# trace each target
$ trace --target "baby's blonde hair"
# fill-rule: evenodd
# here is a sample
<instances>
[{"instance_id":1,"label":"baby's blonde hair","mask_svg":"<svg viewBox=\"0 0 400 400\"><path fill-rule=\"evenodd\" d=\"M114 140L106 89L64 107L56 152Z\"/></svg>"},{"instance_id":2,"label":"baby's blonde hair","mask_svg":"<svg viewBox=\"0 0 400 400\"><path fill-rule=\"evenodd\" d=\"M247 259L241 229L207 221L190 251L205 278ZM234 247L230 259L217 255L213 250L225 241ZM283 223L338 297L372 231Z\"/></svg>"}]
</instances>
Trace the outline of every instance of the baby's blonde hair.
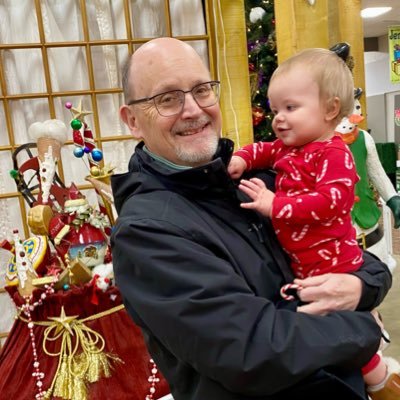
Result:
<instances>
[{"instance_id":1,"label":"baby's blonde hair","mask_svg":"<svg viewBox=\"0 0 400 400\"><path fill-rule=\"evenodd\" d=\"M321 101L326 101L327 105L336 97L340 100L340 111L334 122L338 123L343 117L347 117L352 113L354 105L354 81L350 70L343 60L335 53L329 50L321 48L310 48L301 51L283 62L277 68L272 75L270 83L277 77L300 66L308 68L319 88L320 96Z\"/></svg>"}]
</instances>

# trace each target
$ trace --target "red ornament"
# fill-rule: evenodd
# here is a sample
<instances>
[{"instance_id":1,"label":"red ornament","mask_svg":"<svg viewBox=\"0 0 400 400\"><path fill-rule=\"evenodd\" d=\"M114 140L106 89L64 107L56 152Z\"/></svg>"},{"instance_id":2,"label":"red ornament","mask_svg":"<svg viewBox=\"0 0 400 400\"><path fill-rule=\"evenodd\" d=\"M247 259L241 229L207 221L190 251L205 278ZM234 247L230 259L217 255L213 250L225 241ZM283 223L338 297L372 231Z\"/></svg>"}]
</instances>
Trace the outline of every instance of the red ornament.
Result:
<instances>
[{"instance_id":1,"label":"red ornament","mask_svg":"<svg viewBox=\"0 0 400 400\"><path fill-rule=\"evenodd\" d=\"M84 140L80 131L78 130L74 130L73 133L73 141L76 146L84 147Z\"/></svg>"},{"instance_id":2,"label":"red ornament","mask_svg":"<svg viewBox=\"0 0 400 400\"><path fill-rule=\"evenodd\" d=\"M252 108L252 114L253 126L258 126L261 122L265 120L266 117L263 109L259 106L256 106Z\"/></svg>"},{"instance_id":3,"label":"red ornament","mask_svg":"<svg viewBox=\"0 0 400 400\"><path fill-rule=\"evenodd\" d=\"M253 63L249 63L249 72L254 72L255 71L255 67Z\"/></svg>"}]
</instances>

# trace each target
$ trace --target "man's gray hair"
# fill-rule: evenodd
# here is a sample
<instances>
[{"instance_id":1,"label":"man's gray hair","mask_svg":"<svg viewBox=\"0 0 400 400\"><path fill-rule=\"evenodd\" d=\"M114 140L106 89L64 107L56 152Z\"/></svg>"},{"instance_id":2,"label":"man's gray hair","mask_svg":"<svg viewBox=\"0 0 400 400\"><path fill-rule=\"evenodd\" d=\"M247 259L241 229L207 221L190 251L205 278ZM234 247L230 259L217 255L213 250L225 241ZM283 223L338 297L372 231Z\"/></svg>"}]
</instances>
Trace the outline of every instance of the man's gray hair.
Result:
<instances>
[{"instance_id":1,"label":"man's gray hair","mask_svg":"<svg viewBox=\"0 0 400 400\"><path fill-rule=\"evenodd\" d=\"M131 94L132 96L129 79L130 77L130 70L132 62L132 54L128 54L128 55L123 64L122 69L122 85L124 96L125 104L127 104L131 99Z\"/></svg>"}]
</instances>

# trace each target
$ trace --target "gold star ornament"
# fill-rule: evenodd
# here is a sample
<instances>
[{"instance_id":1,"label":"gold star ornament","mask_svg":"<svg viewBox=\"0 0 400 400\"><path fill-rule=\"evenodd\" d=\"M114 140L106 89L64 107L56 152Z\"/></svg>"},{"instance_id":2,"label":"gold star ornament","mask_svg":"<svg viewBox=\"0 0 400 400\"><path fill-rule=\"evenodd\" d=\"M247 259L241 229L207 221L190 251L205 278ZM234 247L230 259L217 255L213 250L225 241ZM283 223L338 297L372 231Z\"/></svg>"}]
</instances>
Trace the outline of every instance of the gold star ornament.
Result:
<instances>
[{"instance_id":1,"label":"gold star ornament","mask_svg":"<svg viewBox=\"0 0 400 400\"><path fill-rule=\"evenodd\" d=\"M82 109L82 102L80 99L78 106L79 107L73 107L71 108L71 112L73 116L73 119L77 119L81 121L84 121L85 116L92 114L92 112L87 110Z\"/></svg>"},{"instance_id":2,"label":"gold star ornament","mask_svg":"<svg viewBox=\"0 0 400 400\"><path fill-rule=\"evenodd\" d=\"M48 319L53 321L57 324L56 329L55 335L59 332L64 329L68 331L73 336L73 332L71 326L78 317L78 315L71 316L67 316L65 313L64 307L62 306L60 317L49 317Z\"/></svg>"}]
</instances>

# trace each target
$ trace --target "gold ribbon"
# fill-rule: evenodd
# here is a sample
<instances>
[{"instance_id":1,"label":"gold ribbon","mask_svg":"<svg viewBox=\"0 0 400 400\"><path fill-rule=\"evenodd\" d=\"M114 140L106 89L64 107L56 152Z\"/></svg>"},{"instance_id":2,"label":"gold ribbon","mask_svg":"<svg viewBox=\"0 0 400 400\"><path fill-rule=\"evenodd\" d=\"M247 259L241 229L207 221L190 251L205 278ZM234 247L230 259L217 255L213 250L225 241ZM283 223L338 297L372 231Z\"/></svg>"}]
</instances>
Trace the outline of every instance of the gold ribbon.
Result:
<instances>
[{"instance_id":1,"label":"gold ribbon","mask_svg":"<svg viewBox=\"0 0 400 400\"><path fill-rule=\"evenodd\" d=\"M85 322L98 319L123 309L123 304L80 320L77 319L78 316L66 316L63 306L60 317L54 317L48 318L53 321L32 321L36 325L48 327L44 330L43 349L48 356L59 357L58 366L50 388L46 392L45 399L49 399L53 396L68 400L78 399L83 400L87 400L87 387L89 383L97 382L100 378L105 377L107 378L111 376L111 362L123 362L117 356L104 352L105 341L102 335L85 325ZM48 343L52 342L61 340L61 346L59 351L52 353L47 349ZM19 318L25 322L29 322L20 315Z\"/></svg>"}]
</instances>

